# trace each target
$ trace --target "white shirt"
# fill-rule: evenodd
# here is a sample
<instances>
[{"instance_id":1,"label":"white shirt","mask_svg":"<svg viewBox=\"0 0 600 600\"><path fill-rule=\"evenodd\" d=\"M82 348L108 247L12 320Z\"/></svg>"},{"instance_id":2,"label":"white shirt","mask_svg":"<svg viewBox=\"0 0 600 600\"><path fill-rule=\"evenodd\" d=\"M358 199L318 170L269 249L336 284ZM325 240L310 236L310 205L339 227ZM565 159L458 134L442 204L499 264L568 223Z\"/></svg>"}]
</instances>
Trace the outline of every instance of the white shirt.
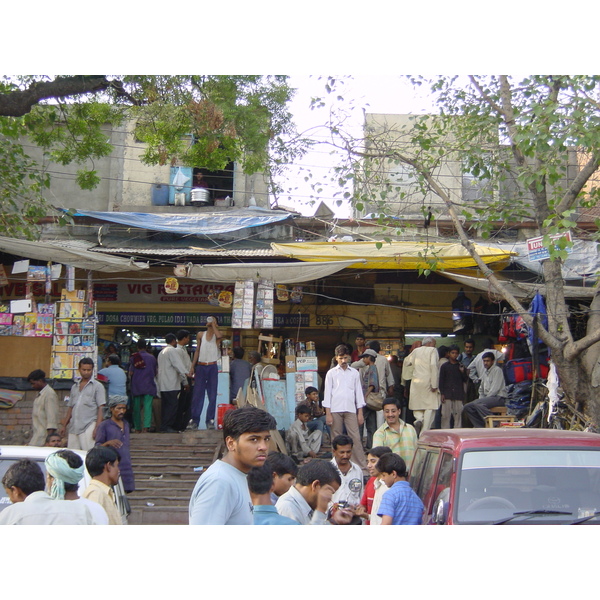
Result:
<instances>
[{"instance_id":1,"label":"white shirt","mask_svg":"<svg viewBox=\"0 0 600 600\"><path fill-rule=\"evenodd\" d=\"M4 509L0 514L0 525L91 525L96 524L88 508L74 501L52 499L45 491L37 491L28 495L23 502L18 502Z\"/></svg>"},{"instance_id":2,"label":"white shirt","mask_svg":"<svg viewBox=\"0 0 600 600\"><path fill-rule=\"evenodd\" d=\"M322 512L313 510L294 485L286 493L279 497L275 507L280 515L293 519L302 525L321 525L326 523L326 514Z\"/></svg>"},{"instance_id":3,"label":"white shirt","mask_svg":"<svg viewBox=\"0 0 600 600\"><path fill-rule=\"evenodd\" d=\"M324 398L322 404L323 408L329 408L331 412L355 412L360 408L365 407L365 402L360 379L360 375L358 371L349 366L345 369L338 365L326 373L325 383Z\"/></svg>"},{"instance_id":4,"label":"white shirt","mask_svg":"<svg viewBox=\"0 0 600 600\"><path fill-rule=\"evenodd\" d=\"M182 345L178 343L177 345L177 349L180 353L183 364L188 373L190 371L192 366L192 362L187 349L187 345Z\"/></svg>"},{"instance_id":5,"label":"white shirt","mask_svg":"<svg viewBox=\"0 0 600 600\"><path fill-rule=\"evenodd\" d=\"M103 507L98 503L92 500L85 498L81 498L72 501L87 506L94 520L96 525L109 525L109 519L107 514Z\"/></svg>"},{"instance_id":6,"label":"white shirt","mask_svg":"<svg viewBox=\"0 0 600 600\"><path fill-rule=\"evenodd\" d=\"M341 484L337 491L332 495L332 503L343 501L347 501L351 505L359 505L362 498L364 482L363 470L357 465L350 460L350 468L346 474L342 473L338 466L335 457L330 462L336 468L341 479Z\"/></svg>"},{"instance_id":7,"label":"white shirt","mask_svg":"<svg viewBox=\"0 0 600 600\"><path fill-rule=\"evenodd\" d=\"M488 352L493 352L495 359L495 366L499 366L496 364L504 360L504 354L496 349L485 349L476 356L471 362L468 367L468 373L470 378L476 383L480 381L485 370L483 363L483 355Z\"/></svg>"},{"instance_id":8,"label":"white shirt","mask_svg":"<svg viewBox=\"0 0 600 600\"><path fill-rule=\"evenodd\" d=\"M381 525L382 517L378 516L377 512L378 513L382 498L385 492L389 489L385 483L381 479L377 479L374 483L374 487L375 491L370 516L370 525Z\"/></svg>"},{"instance_id":9,"label":"white shirt","mask_svg":"<svg viewBox=\"0 0 600 600\"><path fill-rule=\"evenodd\" d=\"M185 366L181 357L181 352L175 347L171 345L167 345L160 353L158 357L158 383L160 391L171 391L180 390L182 384L187 385L187 374L190 370L186 370Z\"/></svg>"}]
</instances>

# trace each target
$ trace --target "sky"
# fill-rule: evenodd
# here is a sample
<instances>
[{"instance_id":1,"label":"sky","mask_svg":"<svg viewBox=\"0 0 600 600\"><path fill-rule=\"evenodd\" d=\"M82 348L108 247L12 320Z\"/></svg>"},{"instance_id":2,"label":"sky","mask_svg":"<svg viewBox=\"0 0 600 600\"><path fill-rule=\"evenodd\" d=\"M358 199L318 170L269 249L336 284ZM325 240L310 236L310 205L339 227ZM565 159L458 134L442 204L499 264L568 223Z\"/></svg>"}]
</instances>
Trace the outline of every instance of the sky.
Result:
<instances>
[{"instance_id":1,"label":"sky","mask_svg":"<svg viewBox=\"0 0 600 600\"><path fill-rule=\"evenodd\" d=\"M341 189L338 185L324 183L322 192L317 194L310 186L313 181L325 182L335 166L340 162L339 155L325 143L328 137L324 125L329 117L329 112L334 106L354 107L348 113L350 118L345 124L345 129L357 137L361 136L364 119L363 109L370 113L387 113L398 114L430 112L436 109L424 89L415 89L406 76L390 74L386 75L377 74L367 75L358 74L336 78L336 91L330 94L326 92L327 77L300 75L291 75L289 85L297 90L290 107L298 131L320 143L301 159L288 167L286 177L278 180L281 185L292 189L292 194L281 194L279 205L293 208L304 214L313 215L317 202L322 201L340 218L350 217L352 213L349 203L341 198ZM323 98L325 106L311 109L311 98ZM344 100L336 100L339 95ZM309 182L304 180L310 175Z\"/></svg>"}]
</instances>

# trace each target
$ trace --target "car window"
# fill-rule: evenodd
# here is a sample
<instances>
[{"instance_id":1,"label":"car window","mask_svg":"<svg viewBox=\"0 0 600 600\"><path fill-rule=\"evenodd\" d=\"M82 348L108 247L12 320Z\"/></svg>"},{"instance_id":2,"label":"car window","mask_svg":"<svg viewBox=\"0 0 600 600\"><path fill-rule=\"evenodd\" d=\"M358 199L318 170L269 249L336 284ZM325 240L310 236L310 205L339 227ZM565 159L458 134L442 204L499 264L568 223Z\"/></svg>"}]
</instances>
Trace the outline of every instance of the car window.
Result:
<instances>
[{"instance_id":1,"label":"car window","mask_svg":"<svg viewBox=\"0 0 600 600\"><path fill-rule=\"evenodd\" d=\"M425 460L427 456L427 450L424 448L417 448L412 465L409 477L409 482L413 490L418 490L419 485L422 475L422 468Z\"/></svg>"},{"instance_id":2,"label":"car window","mask_svg":"<svg viewBox=\"0 0 600 600\"><path fill-rule=\"evenodd\" d=\"M427 451L427 456L422 471L422 475L418 490L414 489L425 505L426 510L429 510L428 502L431 497L431 488L439 456L439 450L435 449L431 449Z\"/></svg>"},{"instance_id":3,"label":"car window","mask_svg":"<svg viewBox=\"0 0 600 600\"><path fill-rule=\"evenodd\" d=\"M451 479L453 468L453 458L451 454L447 452L443 452L442 455L434 493L434 501L437 500L441 493L450 487Z\"/></svg>"}]
</instances>

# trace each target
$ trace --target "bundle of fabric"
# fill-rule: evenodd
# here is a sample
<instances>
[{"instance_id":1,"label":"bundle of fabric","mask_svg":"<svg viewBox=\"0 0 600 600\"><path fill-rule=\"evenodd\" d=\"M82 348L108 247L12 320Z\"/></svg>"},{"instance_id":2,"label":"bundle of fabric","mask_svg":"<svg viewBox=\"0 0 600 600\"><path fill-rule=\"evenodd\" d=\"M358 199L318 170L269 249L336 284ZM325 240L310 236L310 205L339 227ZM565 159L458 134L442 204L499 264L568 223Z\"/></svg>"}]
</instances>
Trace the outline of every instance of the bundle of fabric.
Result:
<instances>
[{"instance_id":1,"label":"bundle of fabric","mask_svg":"<svg viewBox=\"0 0 600 600\"><path fill-rule=\"evenodd\" d=\"M18 401L22 400L25 394L26 393L18 391L5 389L0 389L0 409L9 409L16 405Z\"/></svg>"}]
</instances>

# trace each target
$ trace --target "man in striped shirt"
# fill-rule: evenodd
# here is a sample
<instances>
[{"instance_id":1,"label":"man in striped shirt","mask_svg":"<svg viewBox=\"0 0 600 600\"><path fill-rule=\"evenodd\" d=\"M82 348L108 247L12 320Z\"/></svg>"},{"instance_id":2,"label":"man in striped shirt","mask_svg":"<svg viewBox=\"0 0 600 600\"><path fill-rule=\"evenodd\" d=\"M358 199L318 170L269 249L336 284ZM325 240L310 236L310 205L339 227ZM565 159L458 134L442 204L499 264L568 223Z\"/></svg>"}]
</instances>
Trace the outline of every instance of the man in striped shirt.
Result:
<instances>
[{"instance_id":1,"label":"man in striped shirt","mask_svg":"<svg viewBox=\"0 0 600 600\"><path fill-rule=\"evenodd\" d=\"M390 448L392 452L401 456L407 465L411 465L417 445L417 435L413 426L404 422L400 417L400 410L394 398L386 398L383 403L382 411L386 421L375 433L373 437L373 446L386 446Z\"/></svg>"}]
</instances>

